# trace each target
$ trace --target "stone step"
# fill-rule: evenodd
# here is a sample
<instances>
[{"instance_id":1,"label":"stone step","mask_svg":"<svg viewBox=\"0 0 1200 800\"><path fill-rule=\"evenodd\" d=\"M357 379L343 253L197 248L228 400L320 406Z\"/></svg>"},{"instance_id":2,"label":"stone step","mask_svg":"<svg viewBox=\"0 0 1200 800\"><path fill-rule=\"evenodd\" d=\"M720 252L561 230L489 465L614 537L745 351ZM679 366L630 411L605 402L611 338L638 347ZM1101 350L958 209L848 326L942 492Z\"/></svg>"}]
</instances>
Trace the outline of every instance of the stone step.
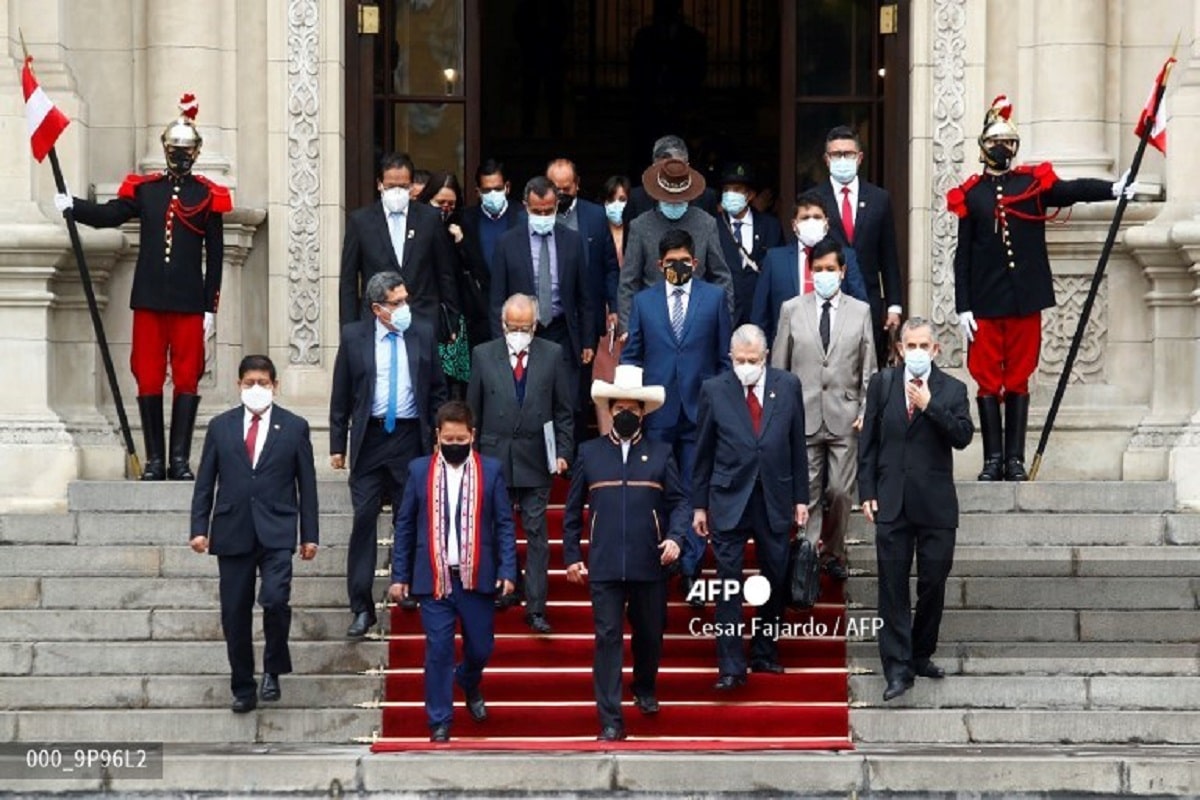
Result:
<instances>
[{"instance_id":1,"label":"stone step","mask_svg":"<svg viewBox=\"0 0 1200 800\"><path fill-rule=\"evenodd\" d=\"M173 708L190 710L204 710L222 707L230 698L229 675L155 674L151 675L111 675L91 680L82 680L77 676L25 676L0 678L0 709L12 710L59 709L103 709ZM281 676L282 699L270 706L285 708L354 708L356 704L376 700L383 689L381 677L361 675L308 675L292 674Z\"/></svg>"},{"instance_id":2,"label":"stone step","mask_svg":"<svg viewBox=\"0 0 1200 800\"><path fill-rule=\"evenodd\" d=\"M987 676L951 675L941 680L917 679L914 687L901 697L885 703L881 697L886 682L881 675L853 675L849 681L853 708L907 708L930 709L958 708L981 709L1157 710L1170 711L1200 711L1200 677L1092 676Z\"/></svg>"},{"instance_id":3,"label":"stone step","mask_svg":"<svg viewBox=\"0 0 1200 800\"><path fill-rule=\"evenodd\" d=\"M1120 744L1134 742L1141 744L1200 745L1200 712L1189 710L1184 711L1031 709L1017 710L987 709L924 709L887 707L850 709L851 731L856 743L884 745L889 743L970 744L994 745L999 744Z\"/></svg>"},{"instance_id":4,"label":"stone step","mask_svg":"<svg viewBox=\"0 0 1200 800\"><path fill-rule=\"evenodd\" d=\"M951 574L955 576L983 576L1012 578L1069 576L1092 577L1106 576L1131 577L1200 576L1200 545L1149 546L1100 545L1060 546L1009 546L997 543L984 545L956 545ZM874 575L877 571L876 553L873 545L865 542L850 542L848 546L848 562L855 575Z\"/></svg>"},{"instance_id":5,"label":"stone step","mask_svg":"<svg viewBox=\"0 0 1200 800\"><path fill-rule=\"evenodd\" d=\"M0 642L0 676L40 675L45 676L151 675L189 674L228 676L229 668L225 648L216 642L140 641L136 642ZM297 641L290 645L294 672L302 675L351 676L386 665L386 645L374 640L357 641L336 640L332 641ZM262 642L255 642L256 662L261 666Z\"/></svg>"},{"instance_id":6,"label":"stone step","mask_svg":"<svg viewBox=\"0 0 1200 800\"><path fill-rule=\"evenodd\" d=\"M46 577L38 579L14 579L35 581L40 595L39 605L43 608L100 609L203 609L219 607L218 578L214 577L168 578L138 578L120 577L106 578ZM346 603L346 578L315 576L294 580L292 590L292 603L296 606L339 608ZM376 577L373 595L381 599L388 586L387 577ZM4 581L0 581L0 598L5 594ZM28 594L29 589L19 588L22 595Z\"/></svg>"},{"instance_id":7,"label":"stone step","mask_svg":"<svg viewBox=\"0 0 1200 800\"><path fill-rule=\"evenodd\" d=\"M34 642L69 641L200 641L223 642L219 609L171 609L158 608L141 610L43 609L0 610L0 641ZM353 617L344 605L336 608L315 608L293 607L289 641L340 641ZM257 610L254 616L254 635L261 640L262 616Z\"/></svg>"},{"instance_id":8,"label":"stone step","mask_svg":"<svg viewBox=\"0 0 1200 800\"><path fill-rule=\"evenodd\" d=\"M989 676L1017 675L1022 676L1060 675L1075 676L1132 675L1169 677L1200 675L1200 646L1194 642L1179 643L1107 642L1030 642L1017 645L1010 643L966 643L950 642L942 639L934 658L950 674ZM848 652L852 669L878 673L880 669L878 646L874 641L849 641Z\"/></svg>"},{"instance_id":9,"label":"stone step","mask_svg":"<svg viewBox=\"0 0 1200 800\"><path fill-rule=\"evenodd\" d=\"M1180 577L1153 578L1137 577L1063 577L1057 578L959 577L952 574L946 584L945 608L984 609L1029 609L1031 614L1043 610L1081 609L1102 610L1116 607L1134 610L1184 610L1197 608L1200 578ZM849 601L873 606L878 598L877 578L868 575L857 577L848 583L846 590Z\"/></svg>"},{"instance_id":10,"label":"stone step","mask_svg":"<svg viewBox=\"0 0 1200 800\"><path fill-rule=\"evenodd\" d=\"M263 703L254 713L232 714L224 695L212 703L212 709L124 709L117 713L102 709L35 711L0 711L0 740L28 742L88 742L255 743L346 743L369 735L380 728L380 711L373 709L340 708L336 709L289 708ZM4 737L6 725L13 732Z\"/></svg>"},{"instance_id":11,"label":"stone step","mask_svg":"<svg viewBox=\"0 0 1200 800\"><path fill-rule=\"evenodd\" d=\"M190 515L182 510L147 512L85 512L62 514L14 514L0 515L0 545L20 544L98 545L186 545L190 532ZM323 512L319 515L321 546L346 546L349 540L353 516L347 512ZM385 512L379 516L377 531L380 538L391 538L390 514Z\"/></svg>"},{"instance_id":12,"label":"stone step","mask_svg":"<svg viewBox=\"0 0 1200 800\"><path fill-rule=\"evenodd\" d=\"M1018 514L962 514L955 545L1027 547L1097 545L1118 546L1154 546L1174 543L1168 532L1168 520L1184 515L1141 513L1050 513L1031 512ZM848 530L848 536L869 544L874 542L874 527L859 513L852 516Z\"/></svg>"},{"instance_id":13,"label":"stone step","mask_svg":"<svg viewBox=\"0 0 1200 800\"><path fill-rule=\"evenodd\" d=\"M1100 512L1125 513L1159 513L1176 508L1174 484L1168 482L1088 481L1084 482L1053 482L984 484L977 482L963 482L956 485L962 511L995 513L1016 512L1093 513ZM68 508L72 511L133 511L137 512L186 510L190 508L193 486L190 482L145 483L106 481L74 481L68 488ZM345 480L318 480L319 503L323 511L350 512L351 508L349 490Z\"/></svg>"}]
</instances>

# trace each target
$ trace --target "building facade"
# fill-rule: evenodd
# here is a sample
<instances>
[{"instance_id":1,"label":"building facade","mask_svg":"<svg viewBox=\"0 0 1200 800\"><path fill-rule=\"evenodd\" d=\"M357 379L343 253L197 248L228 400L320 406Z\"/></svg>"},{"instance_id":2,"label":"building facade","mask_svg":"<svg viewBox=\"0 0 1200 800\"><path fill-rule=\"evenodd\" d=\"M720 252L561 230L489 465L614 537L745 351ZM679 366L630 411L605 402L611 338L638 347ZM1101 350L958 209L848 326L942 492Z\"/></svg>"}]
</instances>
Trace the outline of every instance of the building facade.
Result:
<instances>
[{"instance_id":1,"label":"building facade","mask_svg":"<svg viewBox=\"0 0 1200 800\"><path fill-rule=\"evenodd\" d=\"M1061 175L1116 178L1133 160L1135 122L1158 69L1178 39L1178 63L1169 88L1169 156L1149 150L1138 179L1146 191L1130 206L1042 468L1042 479L1172 479L1182 506L1200 505L1200 0L905 0L900 3L714 0L547 3L525 0L392 0L370 5L339 0L10 0L0 13L11 66L0 84L0 450L0 510L61 507L69 480L123 476L123 449L65 227L53 207L51 170L30 158L19 77L22 34L44 90L73 121L57 147L72 191L110 199L126 173L162 168L159 134L184 90L198 95L205 144L197 169L234 189L235 211L226 217L226 263L221 305L201 387L203 419L235 402L236 364L245 352L267 352L281 368L281 402L323 427L337 342L337 283L344 214L373 195L372 164L382 148L409 150L419 162L470 176L482 158L499 155L528 172L565 149L585 166L585 193L598 191L603 170L631 172L648 162L646 104L663 107L653 93L639 94L637 38L655 23L655 6L678 8L702 51L701 80L667 94L669 117L692 142L719 128L712 153L752 150L782 198L816 178L820 133L843 119L863 130L870 176L894 195L908 280L905 313L930 316L941 329L946 367L960 370L963 355L955 324L952 266L957 221L944 207L945 192L978 168L975 139L991 97L1006 92L1015 104L1024 161L1051 160ZM1049 233L1059 307L1045 315L1043 357L1034 392L1031 435L1039 430L1116 204L1081 205ZM133 409L127 301L138 235L129 228L81 232L127 407ZM650 56L672 64L678 55L648 36ZM959 461L965 478L978 467L970 455Z\"/></svg>"}]
</instances>

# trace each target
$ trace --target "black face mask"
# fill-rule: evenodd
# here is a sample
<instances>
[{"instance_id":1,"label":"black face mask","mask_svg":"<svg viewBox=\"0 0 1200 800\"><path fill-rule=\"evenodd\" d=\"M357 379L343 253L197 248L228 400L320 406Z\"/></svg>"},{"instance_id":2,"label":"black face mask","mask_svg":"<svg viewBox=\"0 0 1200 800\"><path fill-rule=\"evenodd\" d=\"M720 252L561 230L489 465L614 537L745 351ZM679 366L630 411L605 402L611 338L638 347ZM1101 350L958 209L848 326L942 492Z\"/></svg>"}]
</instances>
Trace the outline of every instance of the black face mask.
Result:
<instances>
[{"instance_id":1,"label":"black face mask","mask_svg":"<svg viewBox=\"0 0 1200 800\"><path fill-rule=\"evenodd\" d=\"M472 449L470 443L462 444L439 443L439 449L443 457L447 463L453 466L457 466L465 462L470 455Z\"/></svg>"},{"instance_id":2,"label":"black face mask","mask_svg":"<svg viewBox=\"0 0 1200 800\"><path fill-rule=\"evenodd\" d=\"M664 276L667 281L673 285L680 286L684 285L692 278L694 266L691 262L672 260L664 262Z\"/></svg>"},{"instance_id":3,"label":"black face mask","mask_svg":"<svg viewBox=\"0 0 1200 800\"><path fill-rule=\"evenodd\" d=\"M613 429L621 439L632 439L636 434L640 428L641 420L637 414L630 410L624 409L613 416Z\"/></svg>"},{"instance_id":4,"label":"black face mask","mask_svg":"<svg viewBox=\"0 0 1200 800\"><path fill-rule=\"evenodd\" d=\"M190 172L194 164L194 157L190 151L180 148L170 148L167 152L167 163L170 170L177 175L183 175Z\"/></svg>"},{"instance_id":5,"label":"black face mask","mask_svg":"<svg viewBox=\"0 0 1200 800\"><path fill-rule=\"evenodd\" d=\"M575 199L575 195L567 194L559 194L557 202L557 210L559 214L565 214L570 210L571 206Z\"/></svg>"},{"instance_id":6,"label":"black face mask","mask_svg":"<svg viewBox=\"0 0 1200 800\"><path fill-rule=\"evenodd\" d=\"M988 166L994 169L1002 171L1008 169L1011 163L1013 156L1011 149L1005 145L997 143L986 149L985 154Z\"/></svg>"}]
</instances>

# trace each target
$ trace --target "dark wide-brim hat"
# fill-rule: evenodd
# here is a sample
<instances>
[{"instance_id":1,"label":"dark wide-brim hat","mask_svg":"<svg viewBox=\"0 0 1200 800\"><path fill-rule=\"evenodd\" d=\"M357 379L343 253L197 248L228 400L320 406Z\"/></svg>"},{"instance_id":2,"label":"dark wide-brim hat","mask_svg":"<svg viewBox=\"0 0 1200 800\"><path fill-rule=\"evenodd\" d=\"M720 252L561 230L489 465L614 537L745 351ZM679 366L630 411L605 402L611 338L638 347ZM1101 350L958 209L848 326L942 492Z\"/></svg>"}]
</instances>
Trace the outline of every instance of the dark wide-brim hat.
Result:
<instances>
[{"instance_id":1,"label":"dark wide-brim hat","mask_svg":"<svg viewBox=\"0 0 1200 800\"><path fill-rule=\"evenodd\" d=\"M689 202L697 198L704 192L706 185L704 177L681 159L673 158L654 163L642 174L642 185L649 196L656 201L676 203Z\"/></svg>"}]
</instances>

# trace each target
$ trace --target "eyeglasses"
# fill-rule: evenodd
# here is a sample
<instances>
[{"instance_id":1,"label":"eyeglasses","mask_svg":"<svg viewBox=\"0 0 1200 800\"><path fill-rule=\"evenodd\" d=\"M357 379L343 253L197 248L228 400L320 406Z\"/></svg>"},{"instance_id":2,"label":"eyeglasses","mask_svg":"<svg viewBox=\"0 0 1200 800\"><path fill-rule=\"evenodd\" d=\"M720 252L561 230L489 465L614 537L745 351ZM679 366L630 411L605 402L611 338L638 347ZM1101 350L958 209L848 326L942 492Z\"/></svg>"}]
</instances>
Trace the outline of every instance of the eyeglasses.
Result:
<instances>
[{"instance_id":1,"label":"eyeglasses","mask_svg":"<svg viewBox=\"0 0 1200 800\"><path fill-rule=\"evenodd\" d=\"M831 159L843 158L848 159L855 159L861 154L857 151L827 151L826 156Z\"/></svg>"}]
</instances>

